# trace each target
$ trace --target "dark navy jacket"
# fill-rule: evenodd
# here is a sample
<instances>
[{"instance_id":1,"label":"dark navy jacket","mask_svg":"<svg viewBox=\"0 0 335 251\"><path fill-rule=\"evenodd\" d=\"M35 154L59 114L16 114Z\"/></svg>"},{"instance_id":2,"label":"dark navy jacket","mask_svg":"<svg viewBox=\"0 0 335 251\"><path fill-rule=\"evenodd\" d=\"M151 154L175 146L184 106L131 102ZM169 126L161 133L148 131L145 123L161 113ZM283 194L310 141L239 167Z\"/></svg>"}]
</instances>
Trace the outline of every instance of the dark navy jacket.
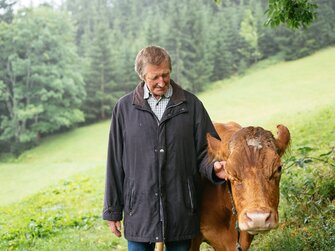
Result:
<instances>
[{"instance_id":1,"label":"dark navy jacket","mask_svg":"<svg viewBox=\"0 0 335 251\"><path fill-rule=\"evenodd\" d=\"M210 133L215 137L219 138L204 107L197 97L181 88L171 80L173 94L159 125L147 102L143 97L143 82L138 85L135 90L119 100L113 111L109 137L105 198L103 216L104 220L121 220L124 215L124 223L125 239L142 242L173 241L191 239L199 232L199 188L200 174L215 182L213 174L213 163L209 163L207 156L207 145L206 134Z\"/></svg>"}]
</instances>

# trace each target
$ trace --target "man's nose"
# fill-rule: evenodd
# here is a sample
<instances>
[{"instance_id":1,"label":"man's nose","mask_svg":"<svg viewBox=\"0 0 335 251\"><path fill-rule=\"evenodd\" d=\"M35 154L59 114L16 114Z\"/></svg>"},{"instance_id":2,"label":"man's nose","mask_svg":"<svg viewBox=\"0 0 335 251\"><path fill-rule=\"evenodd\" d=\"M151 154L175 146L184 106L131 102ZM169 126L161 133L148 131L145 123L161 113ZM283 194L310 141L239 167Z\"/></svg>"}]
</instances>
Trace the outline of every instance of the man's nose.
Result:
<instances>
[{"instance_id":1,"label":"man's nose","mask_svg":"<svg viewBox=\"0 0 335 251\"><path fill-rule=\"evenodd\" d=\"M161 76L160 76L157 81L158 85L162 87L164 87L166 83L165 82L163 77Z\"/></svg>"}]
</instances>

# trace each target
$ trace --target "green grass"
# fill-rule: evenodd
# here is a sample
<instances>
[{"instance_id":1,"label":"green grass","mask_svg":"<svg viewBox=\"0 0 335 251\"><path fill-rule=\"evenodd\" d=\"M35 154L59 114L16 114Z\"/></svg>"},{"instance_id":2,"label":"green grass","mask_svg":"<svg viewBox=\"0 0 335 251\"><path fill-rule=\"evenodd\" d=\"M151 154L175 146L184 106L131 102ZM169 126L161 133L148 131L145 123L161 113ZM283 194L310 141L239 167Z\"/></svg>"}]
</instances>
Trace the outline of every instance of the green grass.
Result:
<instances>
[{"instance_id":1,"label":"green grass","mask_svg":"<svg viewBox=\"0 0 335 251\"><path fill-rule=\"evenodd\" d=\"M92 226L93 227L85 230L72 228L64 230L60 234L47 239L40 239L36 240L35 245L31 247L30 251L54 250L58 250L62 251L67 250L78 250L82 251L87 250L87 251L96 250L104 250L108 251L109 250L122 251L126 250L126 240L123 238L118 239L112 236L112 234L105 223L99 222Z\"/></svg>"},{"instance_id":2,"label":"green grass","mask_svg":"<svg viewBox=\"0 0 335 251\"><path fill-rule=\"evenodd\" d=\"M236 121L240 123L244 126L249 125L267 125L275 120L281 123L285 124L287 117L291 117L297 114L317 110L335 103L335 76L334 72L335 66L335 48L331 48L320 51L312 56L300 59L296 61L279 63L271 65L267 68L255 67L251 69L242 77L237 77L227 80L214 83L209 90L199 95L200 98L209 112L211 117L215 121Z\"/></svg>"},{"instance_id":3,"label":"green grass","mask_svg":"<svg viewBox=\"0 0 335 251\"><path fill-rule=\"evenodd\" d=\"M12 202L16 202L29 195L34 193L51 184L55 184L58 180L67 178L72 175L95 167L99 165L103 166L106 160L107 146L107 140L109 125L109 121L80 128L63 134L51 136L43 141L39 146L24 153L16 160L9 162L0 162L0 205L4 205Z\"/></svg>"},{"instance_id":4,"label":"green grass","mask_svg":"<svg viewBox=\"0 0 335 251\"><path fill-rule=\"evenodd\" d=\"M103 201L104 177L103 172L104 167L100 166L65 180L60 181L56 184L45 189L16 203L1 208L0 223L0 250L12 249L25 250L92 250L93 246L98 250L122 250L121 246L124 246L125 241L123 238L119 239L113 237L106 224L101 220L101 216Z\"/></svg>"}]
</instances>

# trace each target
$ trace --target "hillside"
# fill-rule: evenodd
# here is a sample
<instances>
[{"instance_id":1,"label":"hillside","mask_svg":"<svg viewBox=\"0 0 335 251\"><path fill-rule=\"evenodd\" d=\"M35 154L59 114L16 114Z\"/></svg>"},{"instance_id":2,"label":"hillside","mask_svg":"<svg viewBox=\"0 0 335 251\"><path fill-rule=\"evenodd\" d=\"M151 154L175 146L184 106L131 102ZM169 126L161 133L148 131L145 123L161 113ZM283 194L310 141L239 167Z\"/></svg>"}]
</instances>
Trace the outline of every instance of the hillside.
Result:
<instances>
[{"instance_id":1,"label":"hillside","mask_svg":"<svg viewBox=\"0 0 335 251\"><path fill-rule=\"evenodd\" d=\"M108 120L104 122L76 129L69 132L58 135L52 136L42 141L39 146L24 153L15 161L4 163L0 163L0 205L18 201L28 195L38 192L40 189L55 183L72 175L99 166L103 166L106 159L107 139L109 124Z\"/></svg>"},{"instance_id":2,"label":"hillside","mask_svg":"<svg viewBox=\"0 0 335 251\"><path fill-rule=\"evenodd\" d=\"M288 62L282 62L263 69L257 66L249 70L245 76L233 78L226 81L221 81L212 85L211 89L199 95L214 121L237 121L243 125L265 125L271 122L275 118L274 123L285 123L288 117L295 116L300 113L307 113L335 103L335 48L330 48L318 52L311 56L294 61Z\"/></svg>"},{"instance_id":3,"label":"hillside","mask_svg":"<svg viewBox=\"0 0 335 251\"><path fill-rule=\"evenodd\" d=\"M279 63L266 68L256 67L248 71L244 76L213 84L210 90L200 94L200 98L204 103L213 120L218 121L226 121L233 120L245 125L253 124L258 125L276 127L273 125L280 123L293 126L295 117L299 116L306 117L309 113L331 105L335 103L335 77L334 73L335 65L335 48L330 48L319 52L311 56L296 61ZM28 195L35 193L41 189L69 176L99 166L101 171L104 172L103 167L105 162L105 158L109 121L77 129L67 133L50 137L42 142L40 146L26 152L15 161L11 162L0 163L0 205L18 201Z\"/></svg>"}]
</instances>

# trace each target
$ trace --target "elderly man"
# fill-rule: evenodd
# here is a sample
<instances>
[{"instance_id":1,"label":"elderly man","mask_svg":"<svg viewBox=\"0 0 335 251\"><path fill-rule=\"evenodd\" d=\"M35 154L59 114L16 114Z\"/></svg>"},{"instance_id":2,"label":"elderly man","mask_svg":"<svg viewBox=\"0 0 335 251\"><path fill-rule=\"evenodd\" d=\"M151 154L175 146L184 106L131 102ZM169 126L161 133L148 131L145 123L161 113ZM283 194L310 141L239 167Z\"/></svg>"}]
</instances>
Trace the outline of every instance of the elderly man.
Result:
<instances>
[{"instance_id":1,"label":"elderly man","mask_svg":"<svg viewBox=\"0 0 335 251\"><path fill-rule=\"evenodd\" d=\"M214 183L223 183L225 178L224 162L208 162L206 134L219 138L204 107L197 97L183 89L170 78L172 69L170 56L165 49L157 46L151 46L143 49L138 53L135 63L135 70L142 81L137 86L134 91L121 98L116 105L113 111L109 137L105 198L103 216L108 222L111 230L116 236L121 237L121 221L124 216L124 234L128 242L128 250L154 250L154 242L164 242L167 250L188 250L192 239L199 231L199 212L198 201L200 176L203 175Z\"/></svg>"}]
</instances>

